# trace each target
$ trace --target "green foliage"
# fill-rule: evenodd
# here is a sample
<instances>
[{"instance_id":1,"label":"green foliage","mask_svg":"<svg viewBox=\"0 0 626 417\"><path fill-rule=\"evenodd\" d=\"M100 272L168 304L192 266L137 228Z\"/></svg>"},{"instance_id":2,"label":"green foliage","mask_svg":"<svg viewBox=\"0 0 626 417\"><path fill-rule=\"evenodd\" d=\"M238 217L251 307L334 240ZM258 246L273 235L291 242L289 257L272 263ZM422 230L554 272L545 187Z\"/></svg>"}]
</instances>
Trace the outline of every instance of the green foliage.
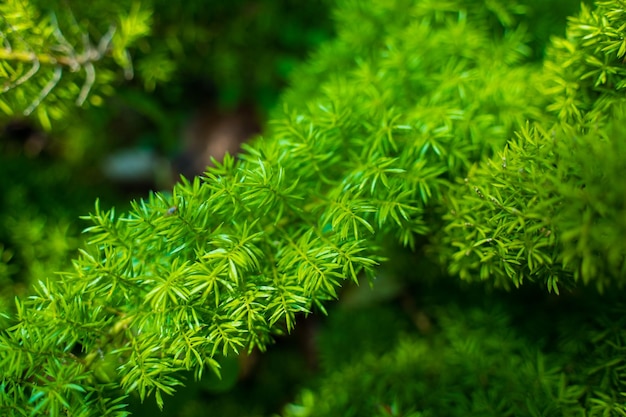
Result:
<instances>
[{"instance_id":1,"label":"green foliage","mask_svg":"<svg viewBox=\"0 0 626 417\"><path fill-rule=\"evenodd\" d=\"M596 286L599 291L612 286L622 287L626 267L624 255L624 191L622 178L626 151L623 140L623 117L617 117L607 128L576 136L554 130L549 133L538 126L521 130L518 139L510 142L498 156L469 173L462 186L449 196L449 211L444 217L448 222L440 238L450 249L439 248L439 256L447 261L450 272L468 280L493 279L496 284L508 288L513 284L518 288L526 279L543 281L550 291L559 292L558 284L573 287L576 280Z\"/></svg>"},{"instance_id":2,"label":"green foliage","mask_svg":"<svg viewBox=\"0 0 626 417\"><path fill-rule=\"evenodd\" d=\"M591 127L613 116L613 109L624 101L622 91L626 86L624 60L626 53L626 46L622 35L625 9L622 1L599 1L593 10L583 4L580 15L570 19L566 37L554 41L548 53L546 64L546 88L545 93L551 100L551 104L546 108L557 115L560 122L571 124L581 127Z\"/></svg>"},{"instance_id":3,"label":"green foliage","mask_svg":"<svg viewBox=\"0 0 626 417\"><path fill-rule=\"evenodd\" d=\"M51 128L51 120L63 119L69 111L68 106L73 100L79 106L83 105L90 96L94 104L102 103L102 99L97 93L112 91L111 84L116 78L111 65L99 64L110 54L130 78L132 71L128 48L135 40L149 33L149 13L135 6L123 12L123 6L115 9L119 14L105 13L89 23L78 22L69 6L61 7L47 13L41 13L34 3L15 0L4 2L0 7L0 31L4 45L0 50L1 67L0 76L3 80L2 97L0 101L0 108L5 116L30 115L34 111L40 124L47 130ZM40 105L46 99L46 105Z\"/></svg>"},{"instance_id":4,"label":"green foliage","mask_svg":"<svg viewBox=\"0 0 626 417\"><path fill-rule=\"evenodd\" d=\"M71 260L77 253L77 249L81 245L80 228L76 221L77 217L89 209L91 205L89 200L97 197L85 184L78 180L72 181L72 169L67 166L61 166L45 157L31 157L24 155L23 147L11 141L11 138L4 136L2 146L2 164L0 171L4 178L11 179L0 183L0 247L2 247L0 281L0 311L7 313L14 311L14 297L27 295L29 286L33 283L51 277L51 272L64 270L71 266ZM2 328L7 323L3 319Z\"/></svg>"},{"instance_id":5,"label":"green foliage","mask_svg":"<svg viewBox=\"0 0 626 417\"><path fill-rule=\"evenodd\" d=\"M220 374L219 359L254 350L264 351L276 336L291 332L299 315L325 310L344 285L367 278L376 287L376 267L388 257L396 261L400 254L384 249L400 242L416 259L425 255L445 266L450 275L509 289L536 280L558 294L560 285L575 290L581 282L600 289L620 287L624 271L624 190L619 177L624 170L622 87L624 2L601 2L570 20L565 40L555 38L547 48L546 30L533 33L532 2L462 0L345 2L336 7L337 35L291 76L293 84L273 116L267 134L246 147L238 159L228 156L200 178L180 181L170 193L153 193L120 215L95 203L82 252L58 279L40 278L31 297L17 299L17 311L0 337L0 366L3 370L0 409L23 415L126 415L125 396L154 397L158 406L184 384L185 375ZM566 306L550 328L547 302L536 315L498 293L484 305L453 300L427 304L437 325L432 334L418 324L423 335L399 335L406 327L396 323L383 332L360 322L356 332L379 332L352 355L333 355L331 346L349 345L356 336L345 331L346 339L321 338L322 362L328 365L316 391L304 391L301 406L287 407L286 415L601 415L621 412L623 343L619 302L593 294L585 303L573 297L598 323L570 328ZM128 69L125 49L147 30L148 13L134 7L128 13L140 22L111 39L113 60ZM429 269L415 271L413 259L404 273L410 280L446 279ZM163 73L143 74L148 89L174 74L173 66L160 65ZM51 53L45 41L61 42L54 22L49 37L36 34L25 48L39 38L42 54ZM154 67L157 57L180 51L173 36L171 44L145 61L144 72ZM539 336L528 336L524 321L543 324ZM382 307L376 319L394 322L398 314ZM10 89L17 96L35 85L34 80ZM543 65L529 45L548 49ZM451 299L456 288L435 288ZM4 43L20 44L17 30ZM584 323L583 314L573 316L577 323ZM227 61L217 73L231 69Z\"/></svg>"},{"instance_id":6,"label":"green foliage","mask_svg":"<svg viewBox=\"0 0 626 417\"><path fill-rule=\"evenodd\" d=\"M429 288L430 296L418 296L416 303L431 324L420 331L398 332L399 341L391 350L370 352L329 366L312 388L303 390L297 401L285 407L281 415L287 417L326 416L473 416L580 416L620 415L626 410L623 403L624 382L620 374L622 359L619 351L623 346L623 310L599 308L597 297L567 296L558 300L538 293L536 289L514 297L497 291L486 295L480 288L459 287L442 277L446 292L441 288ZM374 335L385 331L378 323L359 318L363 311L353 311L353 320L363 326L361 334ZM335 339L342 337L342 332L335 332L330 327L322 330L322 338L329 332ZM347 334L341 346L351 345L353 338ZM519 319L527 323L532 322L531 329L519 324ZM596 317L592 321L584 319L590 316Z\"/></svg>"},{"instance_id":7,"label":"green foliage","mask_svg":"<svg viewBox=\"0 0 626 417\"><path fill-rule=\"evenodd\" d=\"M164 120L163 113L174 111L169 106L189 99L189 88L199 95L198 87L210 82L221 106L232 106L250 99L267 108L276 101L276 91L284 85L287 74L311 47L329 37L326 13L328 6L324 0L311 1L303 5L292 0L251 2L242 0L230 2L226 8L221 2L192 1L183 3L158 0L83 3L58 0L9 0L0 5L0 36L2 41L0 75L0 122L33 114L43 129L64 131L68 125L81 123L74 105L85 107L110 104L110 96L123 97L133 94L135 110L147 117L154 117L155 110L161 113L155 120L164 137L173 134L173 128ZM120 81L134 79L146 90ZM156 91L163 96L157 101L146 93L152 94ZM167 91L158 91L157 87L167 83ZM137 95L145 103L138 107Z\"/></svg>"},{"instance_id":8,"label":"green foliage","mask_svg":"<svg viewBox=\"0 0 626 417\"><path fill-rule=\"evenodd\" d=\"M285 80L292 68L311 48L329 37L331 29L327 19L328 0L316 0L305 2L290 0L272 1L268 0L219 2L192 1L183 3L160 0L154 0L154 37L148 40L149 46L138 59L149 58L149 62L142 62L138 64L141 77L149 88L168 81L168 94L177 95L176 86L195 80L209 80L215 85L219 102L223 105L233 105L244 100L254 100L264 106L271 106L276 100L276 90L285 85ZM169 73L169 77L159 75L165 68Z\"/></svg>"},{"instance_id":9,"label":"green foliage","mask_svg":"<svg viewBox=\"0 0 626 417\"><path fill-rule=\"evenodd\" d=\"M570 287L572 279L594 284L600 291L614 283L621 287L626 265L624 261L626 252L623 241L624 192L622 182L625 152L623 140L623 100L621 96L624 54L614 40L614 34L623 24L621 3L601 2L593 12L584 6L579 17L570 19L567 40L556 39L545 63L545 96L551 99L546 109L556 112L557 118L531 127L520 127L516 139L494 158L470 170L462 186L458 187L447 197L448 211L444 216L448 223L439 238L454 252L437 247L438 255L447 263L451 273L458 274L464 279L494 279L497 285L509 287L511 283L518 287L525 279L544 281L550 291L558 292L559 281ZM609 66L600 70L594 69L601 60Z\"/></svg>"}]
</instances>

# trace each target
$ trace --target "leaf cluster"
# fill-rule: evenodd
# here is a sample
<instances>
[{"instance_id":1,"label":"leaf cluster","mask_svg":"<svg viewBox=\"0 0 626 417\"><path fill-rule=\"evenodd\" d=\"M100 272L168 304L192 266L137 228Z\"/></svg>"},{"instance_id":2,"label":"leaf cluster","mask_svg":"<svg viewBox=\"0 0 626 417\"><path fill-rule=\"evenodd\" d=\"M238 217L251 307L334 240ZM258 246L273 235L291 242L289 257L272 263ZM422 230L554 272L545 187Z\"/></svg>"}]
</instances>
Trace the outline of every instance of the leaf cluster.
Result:
<instances>
[{"instance_id":1,"label":"leaf cluster","mask_svg":"<svg viewBox=\"0 0 626 417\"><path fill-rule=\"evenodd\" d=\"M542 289L534 289L520 297L496 291L487 294L478 287L470 288L449 282L449 278L440 277L441 281L425 295L417 295L416 305L429 323L428 327L400 330L397 319L392 321L397 333L391 349L366 349L357 356L337 361L322 369L321 376L300 392L297 400L286 406L280 415L286 417L327 416L357 416L361 415L418 417L435 416L538 416L619 415L625 411L622 399L624 388L620 349L624 346L621 309L599 307L600 296L555 299L541 294ZM348 312L366 343L381 332L387 333L389 325L366 319L369 311L361 309ZM328 345L327 338L332 338L334 349L351 345L353 338L328 326L321 329L321 347ZM396 304L385 307L387 314L398 315ZM530 327L515 323L523 317Z\"/></svg>"},{"instance_id":2,"label":"leaf cluster","mask_svg":"<svg viewBox=\"0 0 626 417\"><path fill-rule=\"evenodd\" d=\"M626 54L626 44L623 39L625 4L620 1L598 1L593 9L583 3L580 14L569 19L565 38L555 39L549 49L545 67L546 77L544 94L552 101L546 109L555 114L561 123L579 127L592 127L599 122L605 121L613 116L613 109L623 103L622 91L626 87L624 61Z\"/></svg>"},{"instance_id":3,"label":"leaf cluster","mask_svg":"<svg viewBox=\"0 0 626 417\"><path fill-rule=\"evenodd\" d=\"M611 34L623 27L618 3L599 2L597 9L591 11L585 6L578 17L570 19L566 40L555 38L544 66L545 88L543 92L550 100L545 108L549 113L567 101L569 110L559 109L554 118L520 127L514 139L491 159L474 167L446 198L446 211L443 215L447 224L438 237L446 248L435 244L434 250L448 266L450 272L468 280L494 280L497 286L520 286L524 280L544 282L550 291L559 292L558 284L571 287L578 281L593 285L600 291L614 284L621 288L626 250L622 243L624 209L622 175L624 168L623 129L623 101L619 92L623 68L622 55ZM601 60L612 63L622 69L610 70L611 76L599 74L593 81L591 67Z\"/></svg>"},{"instance_id":4,"label":"leaf cluster","mask_svg":"<svg viewBox=\"0 0 626 417\"><path fill-rule=\"evenodd\" d=\"M101 15L91 23L79 22L73 11L68 5L44 12L33 2L10 0L0 5L0 31L3 46L0 50L0 76L2 80L2 94L0 106L4 119L26 116L34 113L42 127L47 130L51 129L52 120L65 119L74 103L80 107L89 99L94 104L103 103L100 95L112 92L112 83L116 78L113 64L106 63L101 65L100 61L114 61L123 68L128 79L132 76L132 66L128 49L137 39L149 33L150 14L137 6L131 7L129 2ZM46 105L40 105L45 99Z\"/></svg>"},{"instance_id":5,"label":"leaf cluster","mask_svg":"<svg viewBox=\"0 0 626 417\"><path fill-rule=\"evenodd\" d=\"M585 8L570 24L567 45L556 39L544 67L533 61L523 2L454 0L415 2L391 0L367 3L346 1L336 10L337 38L323 46L306 66L293 74L294 87L287 93L265 136L248 146L237 160L228 156L198 179L181 181L170 193L156 193L133 203L130 212L119 215L96 204L87 231L88 245L58 280L42 279L32 297L17 301L17 313L0 337L0 365L4 370L0 407L19 409L22 414L75 412L84 415L124 415L123 395L155 396L158 406L183 383L182 372L190 371L199 379L206 370L219 373L217 357L268 346L275 335L292 331L297 315L324 309L345 282L372 277L391 238L417 253L424 236L432 237L430 248L451 273L464 279L486 279L506 288L531 280L543 281L556 293L560 284L593 283L599 290L619 282L624 273L623 226L624 193L618 177L623 170L622 120L620 115L619 71L611 69L620 46L610 42L623 23L619 1L600 2L593 13ZM377 406L381 415L449 409L450 414L543 415L609 404L620 389L618 359L598 364L609 380L589 396L586 369L570 378L565 372L569 356L547 353L508 329L507 313L498 308L463 311L447 305L437 316L442 330L431 341L409 338L383 357L365 355L356 367L338 370L322 397L336 394L336 386L346 387L336 398L339 410L353 397L382 402L350 410L358 416ZM550 88L572 74L555 69L565 51L581 58L564 64L582 68L573 91ZM585 70L600 58L611 61L604 74ZM589 22L602 25L602 34L586 30ZM442 395L428 396L426 392L444 386ZM554 107L563 98L575 107ZM603 347L622 346L610 339ZM530 381L531 399L523 397Z\"/></svg>"}]
</instances>

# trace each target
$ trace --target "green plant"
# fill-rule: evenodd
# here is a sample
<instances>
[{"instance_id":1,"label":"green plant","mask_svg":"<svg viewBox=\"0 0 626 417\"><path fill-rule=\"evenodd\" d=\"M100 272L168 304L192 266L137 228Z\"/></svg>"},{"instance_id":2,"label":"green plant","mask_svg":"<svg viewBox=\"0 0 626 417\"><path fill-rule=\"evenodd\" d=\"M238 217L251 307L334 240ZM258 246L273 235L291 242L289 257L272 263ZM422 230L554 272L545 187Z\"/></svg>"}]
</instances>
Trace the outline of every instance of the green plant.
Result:
<instances>
[{"instance_id":1,"label":"green plant","mask_svg":"<svg viewBox=\"0 0 626 417\"><path fill-rule=\"evenodd\" d=\"M132 209L122 216L97 204L89 217L88 242L70 271L35 284L33 297L17 300L17 311L0 337L0 365L3 369L0 410L16 410L15 415L125 415L124 396L136 392L142 400L153 394L159 406L181 385L184 370L200 379L205 371L219 373L219 358L254 349L265 350L275 336L291 332L299 315L325 310L341 286L366 276L376 287L376 267L386 259L401 260L404 251L391 249L396 241L406 248L409 282L446 279L437 266L411 271L425 255L456 278L487 281L489 287L518 287L530 280L542 282L550 290L620 287L624 269L624 194L619 178L624 166L622 99L624 1L602 1L570 20L565 40L553 39L543 64L528 45L547 45L546 32L532 33L533 1L343 1L336 8L337 39L328 42L291 77L293 81L264 136L246 147L238 159L228 156L200 178L182 181L169 193L156 193L132 203ZM611 333L622 307L619 300L594 295L582 301L572 295L559 305L564 314L558 331L542 325L545 341L508 328L513 315L518 322L545 323L546 314L524 312L524 303L497 301L460 308L461 300L431 302L439 328L431 338L405 337L384 356L372 346L355 363L338 361L319 382L319 392L305 391L302 405L285 408L285 415L527 415L596 415L622 412L622 332ZM568 329L566 301L583 307L598 320L593 325ZM436 290L452 299L459 290L450 285ZM602 353L590 358L590 340L595 342ZM364 403L352 404L350 395L365 398ZM336 401L324 401L328 393L337 393Z\"/></svg>"}]
</instances>

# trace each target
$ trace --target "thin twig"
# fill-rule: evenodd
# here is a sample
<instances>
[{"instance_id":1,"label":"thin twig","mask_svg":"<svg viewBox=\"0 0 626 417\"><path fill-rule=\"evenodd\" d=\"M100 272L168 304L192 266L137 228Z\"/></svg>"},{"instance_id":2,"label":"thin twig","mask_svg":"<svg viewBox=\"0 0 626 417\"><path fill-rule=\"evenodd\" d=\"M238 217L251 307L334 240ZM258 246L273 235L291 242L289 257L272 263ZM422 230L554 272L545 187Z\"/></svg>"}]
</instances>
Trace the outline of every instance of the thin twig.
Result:
<instances>
[{"instance_id":1,"label":"thin twig","mask_svg":"<svg viewBox=\"0 0 626 417\"><path fill-rule=\"evenodd\" d=\"M39 60L35 59L32 63L33 64L30 70L14 82L7 85L2 89L2 93L3 93L25 82L29 79L36 74L40 67Z\"/></svg>"},{"instance_id":2,"label":"thin twig","mask_svg":"<svg viewBox=\"0 0 626 417\"><path fill-rule=\"evenodd\" d=\"M24 115L26 116L30 115L41 102L41 101L47 97L47 96L57 84L61 78L62 74L62 67L58 65L55 69L53 77L48 83L42 90L40 94L31 104L25 111L24 109Z\"/></svg>"},{"instance_id":3,"label":"thin twig","mask_svg":"<svg viewBox=\"0 0 626 417\"><path fill-rule=\"evenodd\" d=\"M95 70L94 65L90 62L88 62L83 65L86 74L85 81L82 87L79 95L76 101L76 105L80 107L83 105L95 81Z\"/></svg>"},{"instance_id":4,"label":"thin twig","mask_svg":"<svg viewBox=\"0 0 626 417\"><path fill-rule=\"evenodd\" d=\"M69 56L74 57L76 56L76 52L72 46L67 40L64 36L60 29L56 15L53 11L51 14L51 23L54 28L53 32L55 37L59 44L56 47L57 50ZM73 71L77 71L79 68L69 68ZM78 67L78 64L75 65Z\"/></svg>"},{"instance_id":5,"label":"thin twig","mask_svg":"<svg viewBox=\"0 0 626 417\"><path fill-rule=\"evenodd\" d=\"M99 42L97 50L98 50L99 56L100 57L104 56L108 50L111 43L114 35L116 31L116 27L112 25L111 25L108 30L101 38Z\"/></svg>"}]
</instances>

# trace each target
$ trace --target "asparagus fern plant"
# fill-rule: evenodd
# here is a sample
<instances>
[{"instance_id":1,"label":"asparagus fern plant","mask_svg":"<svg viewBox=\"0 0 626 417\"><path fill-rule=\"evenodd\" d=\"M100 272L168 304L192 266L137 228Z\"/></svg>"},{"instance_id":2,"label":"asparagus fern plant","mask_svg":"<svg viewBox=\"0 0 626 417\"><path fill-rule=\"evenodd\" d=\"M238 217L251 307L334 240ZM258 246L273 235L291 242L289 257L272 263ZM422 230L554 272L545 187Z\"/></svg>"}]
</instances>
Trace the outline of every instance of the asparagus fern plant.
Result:
<instances>
[{"instance_id":1,"label":"asparagus fern plant","mask_svg":"<svg viewBox=\"0 0 626 417\"><path fill-rule=\"evenodd\" d=\"M551 292L621 290L625 274L624 219L624 119L623 109L626 3L619 0L595 2L570 19L563 38L545 39L546 34L533 32L535 2L466 0L426 1L393 0L361 2L341 1L335 8L337 38L324 44L295 74L265 134L246 147L240 156L215 163L202 178L183 180L171 190L133 202L131 211L120 214L97 203L89 216L88 241L69 269L34 284L31 297L16 299L16 310L0 335L1 410L16 415L126 416L124 396L154 397L159 406L182 385L183 371L220 373L219 358L252 349L266 350L275 336L292 331L299 315L324 311L345 283L368 277L375 289L378 266L394 254L385 249L398 241L416 257L427 256L452 277L512 290L535 281ZM611 337L609 320L579 336L565 325L559 340L583 339L595 331L602 353L595 361L572 363L585 349L548 355L533 347L534 360L514 345L534 345L522 336L506 334L507 315L499 312L502 302L491 310L473 311L464 321L453 307L437 314L445 330L433 339L439 354L427 342L410 339L377 361L370 357L320 383L320 393L303 392L302 405L287 407L285 415L349 415L359 409L342 400L371 392L379 399L387 394L374 381L387 378L395 397L375 404L380 415L436 415L439 411L480 415L596 415L623 412L622 336ZM4 5L4 65L9 95L1 97L6 114L28 105L41 116L55 106L48 87L29 77L29 65L43 64L53 49L33 50L28 61L14 59L16 44L28 45L10 16L30 16L21 1ZM100 35L99 59L110 55L127 68L123 52L127 46L117 31ZM51 19L42 26L40 39L72 51ZM474 382L454 384L451 380L457 372L474 372L475 365L492 370ZM450 387L455 395L415 401L414 393L439 393L439 386ZM355 391L322 403L315 397L355 384ZM460 357L454 347L460 339L475 347ZM529 45L548 45L542 62ZM483 333L494 315L497 337ZM141 26L128 25L129 39L142 34ZM75 91L60 85L55 88L62 97ZM421 391L411 391L409 380L422 382ZM523 368L513 379L505 365ZM101 61L90 59L79 65L97 68ZM622 304L613 306L596 314L607 317ZM434 360L408 376L403 372L429 361ZM53 73L64 63L54 54ZM81 102L86 87L76 91ZM520 394L532 382L533 390Z\"/></svg>"}]
</instances>

